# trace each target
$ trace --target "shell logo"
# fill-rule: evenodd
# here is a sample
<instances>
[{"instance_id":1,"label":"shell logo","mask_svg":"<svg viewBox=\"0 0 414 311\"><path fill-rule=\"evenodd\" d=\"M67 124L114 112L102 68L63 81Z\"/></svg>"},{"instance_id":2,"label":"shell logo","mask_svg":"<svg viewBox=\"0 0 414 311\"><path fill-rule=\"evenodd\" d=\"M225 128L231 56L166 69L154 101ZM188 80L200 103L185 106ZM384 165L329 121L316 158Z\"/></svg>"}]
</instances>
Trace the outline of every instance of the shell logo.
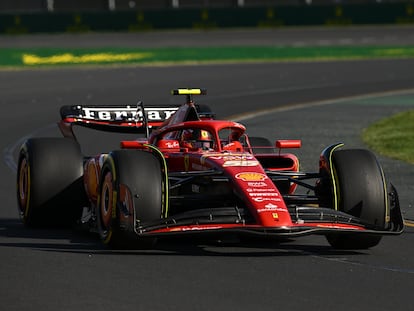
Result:
<instances>
[{"instance_id":1,"label":"shell logo","mask_svg":"<svg viewBox=\"0 0 414 311\"><path fill-rule=\"evenodd\" d=\"M268 178L267 177L265 174L254 172L242 172L235 175L236 178L245 181L262 181Z\"/></svg>"}]
</instances>

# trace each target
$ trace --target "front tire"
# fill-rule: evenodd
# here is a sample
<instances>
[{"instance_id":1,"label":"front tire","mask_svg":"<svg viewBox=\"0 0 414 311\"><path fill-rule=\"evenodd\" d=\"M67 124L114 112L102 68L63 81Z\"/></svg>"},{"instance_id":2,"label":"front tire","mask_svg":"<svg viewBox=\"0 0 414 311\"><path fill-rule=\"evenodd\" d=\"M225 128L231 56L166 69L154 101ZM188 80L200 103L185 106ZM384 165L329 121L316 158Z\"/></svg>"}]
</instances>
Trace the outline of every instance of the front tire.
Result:
<instances>
[{"instance_id":1,"label":"front tire","mask_svg":"<svg viewBox=\"0 0 414 311\"><path fill-rule=\"evenodd\" d=\"M359 218L364 222L369 229L383 229L387 226L388 200L384 175L381 167L373 153L367 150L359 149L350 149L344 150L334 151L332 160L333 166L334 183L336 187L336 193L333 194L334 204L338 210ZM380 242L382 235L356 234L327 234L327 240L334 248L341 249L365 249L376 246Z\"/></svg>"},{"instance_id":2,"label":"front tire","mask_svg":"<svg viewBox=\"0 0 414 311\"><path fill-rule=\"evenodd\" d=\"M80 150L79 144L73 140L62 138L31 138L26 141L21 148L18 161L17 178L17 197L19 214L23 223L27 226L60 226L73 224L80 216L82 212L82 208L87 205L87 198L83 186L82 175L83 177L83 157Z\"/></svg>"},{"instance_id":3,"label":"front tire","mask_svg":"<svg viewBox=\"0 0 414 311\"><path fill-rule=\"evenodd\" d=\"M97 216L97 223L99 233L103 242L113 248L135 248L133 247L145 248L153 245L155 239L138 237L136 230L137 226L144 225L156 221L162 217L163 205L163 184L162 173L159 160L148 152L136 150L118 150L110 153L106 159L102 168L102 173L100 183L100 194L98 199Z\"/></svg>"}]
</instances>

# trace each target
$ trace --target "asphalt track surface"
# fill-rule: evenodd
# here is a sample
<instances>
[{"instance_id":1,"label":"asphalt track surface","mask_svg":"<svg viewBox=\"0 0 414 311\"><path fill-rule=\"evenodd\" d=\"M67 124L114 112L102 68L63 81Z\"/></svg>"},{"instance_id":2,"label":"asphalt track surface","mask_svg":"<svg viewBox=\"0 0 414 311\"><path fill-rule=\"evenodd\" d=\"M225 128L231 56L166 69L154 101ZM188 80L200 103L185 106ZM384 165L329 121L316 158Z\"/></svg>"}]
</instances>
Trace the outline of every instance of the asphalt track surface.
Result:
<instances>
[{"instance_id":1,"label":"asphalt track surface","mask_svg":"<svg viewBox=\"0 0 414 311\"><path fill-rule=\"evenodd\" d=\"M15 153L24 138L32 136L58 135L54 124L57 120L59 106L67 104L132 104L141 99L148 103L175 103L181 99L169 96L169 89L177 87L206 87L210 94L198 102L208 103L219 116L238 119L248 126L248 133L272 138L299 138L303 140L303 148L298 150L304 169L316 171L319 152L328 144L340 141L351 147L364 147L359 137L360 130L375 120L413 108L414 98L414 60L249 64L193 66L101 68L0 71L0 132L3 160L0 165L1 178L0 183L2 205L0 209L0 310L304 310L409 310L412 303L412 284L414 280L413 230L408 226L403 236L385 237L377 247L366 251L333 251L323 237L306 237L284 243L233 244L231 240L215 244L205 244L189 241L162 243L152 250L140 251L115 251L105 248L96 237L69 230L36 230L23 228L17 216L15 192ZM402 208L407 219L413 215L413 166L380 157L386 174L399 190ZM313 32L304 31L301 36L307 41ZM382 33L373 31L380 38Z\"/></svg>"}]
</instances>

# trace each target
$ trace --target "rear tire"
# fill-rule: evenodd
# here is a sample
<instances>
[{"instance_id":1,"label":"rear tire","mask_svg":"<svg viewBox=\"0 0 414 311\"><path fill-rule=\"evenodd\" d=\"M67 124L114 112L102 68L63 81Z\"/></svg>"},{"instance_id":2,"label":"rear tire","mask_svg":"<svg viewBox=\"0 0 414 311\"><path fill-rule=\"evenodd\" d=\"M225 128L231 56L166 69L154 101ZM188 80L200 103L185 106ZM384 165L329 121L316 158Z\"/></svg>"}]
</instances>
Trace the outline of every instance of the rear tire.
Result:
<instances>
[{"instance_id":1,"label":"rear tire","mask_svg":"<svg viewBox=\"0 0 414 311\"><path fill-rule=\"evenodd\" d=\"M371 229L385 229L387 222L388 199L383 171L374 154L368 150L358 149L351 149L349 150L341 150L333 152L333 164L334 176L337 189L337 206L338 210L359 218ZM377 245L381 241L382 235L356 234L328 234L327 239L332 247L339 249L366 249Z\"/></svg>"},{"instance_id":2,"label":"rear tire","mask_svg":"<svg viewBox=\"0 0 414 311\"><path fill-rule=\"evenodd\" d=\"M162 214L163 206L163 182L161 169L159 160L148 152L136 150L118 150L110 153L104 163L100 182L97 212L97 220L98 230L104 243L113 248L146 248L151 246L155 243L155 239L138 237L135 231L135 226L141 224L146 224L160 219Z\"/></svg>"},{"instance_id":3,"label":"rear tire","mask_svg":"<svg viewBox=\"0 0 414 311\"><path fill-rule=\"evenodd\" d=\"M78 143L73 140L62 138L31 138L26 141L21 148L18 161L17 178L17 192L18 210L23 223L28 226L58 226L74 224L75 221L80 218L82 212L82 208L88 204L86 195L83 185L83 158Z\"/></svg>"}]
</instances>

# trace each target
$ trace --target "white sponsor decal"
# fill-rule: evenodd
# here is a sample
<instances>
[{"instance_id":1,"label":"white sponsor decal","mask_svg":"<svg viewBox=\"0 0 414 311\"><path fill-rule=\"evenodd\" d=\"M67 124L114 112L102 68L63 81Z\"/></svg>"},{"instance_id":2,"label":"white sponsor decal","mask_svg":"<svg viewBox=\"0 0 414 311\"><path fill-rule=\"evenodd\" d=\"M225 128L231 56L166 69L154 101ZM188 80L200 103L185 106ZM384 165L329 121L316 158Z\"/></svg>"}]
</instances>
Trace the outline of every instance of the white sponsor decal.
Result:
<instances>
[{"instance_id":1,"label":"white sponsor decal","mask_svg":"<svg viewBox=\"0 0 414 311\"><path fill-rule=\"evenodd\" d=\"M221 158L226 161L240 161L253 160L254 158L253 156L249 155L226 155Z\"/></svg>"},{"instance_id":2,"label":"white sponsor decal","mask_svg":"<svg viewBox=\"0 0 414 311\"><path fill-rule=\"evenodd\" d=\"M255 200L254 201L259 203L267 201L280 202L281 200L280 198L264 197L255 197L251 199Z\"/></svg>"},{"instance_id":3,"label":"white sponsor decal","mask_svg":"<svg viewBox=\"0 0 414 311\"><path fill-rule=\"evenodd\" d=\"M247 188L246 191L249 192L275 192L275 189L269 188Z\"/></svg>"},{"instance_id":4,"label":"white sponsor decal","mask_svg":"<svg viewBox=\"0 0 414 311\"><path fill-rule=\"evenodd\" d=\"M210 153L212 154L203 155L204 158L210 158L214 160L232 161L236 161L236 160L240 161L245 160L253 160L255 159L252 155L248 154L241 154L243 155L237 154L227 154L223 155L222 153Z\"/></svg>"},{"instance_id":5,"label":"white sponsor decal","mask_svg":"<svg viewBox=\"0 0 414 311\"><path fill-rule=\"evenodd\" d=\"M265 205L265 208L258 209L257 211L258 213L265 212L289 212L284 208L280 207L271 203Z\"/></svg>"},{"instance_id":6,"label":"white sponsor decal","mask_svg":"<svg viewBox=\"0 0 414 311\"><path fill-rule=\"evenodd\" d=\"M171 142L167 141L165 144L167 148L179 148L180 146L178 142L179 141L175 141Z\"/></svg>"},{"instance_id":7,"label":"white sponsor decal","mask_svg":"<svg viewBox=\"0 0 414 311\"><path fill-rule=\"evenodd\" d=\"M179 228L179 230L184 231L190 231L207 230L212 230L219 229L223 228L219 226L203 227L199 226L201 227L185 227ZM178 231L174 229L175 230L170 230L173 231Z\"/></svg>"},{"instance_id":8,"label":"white sponsor decal","mask_svg":"<svg viewBox=\"0 0 414 311\"><path fill-rule=\"evenodd\" d=\"M243 160L234 160L230 161L226 161L223 163L223 167L238 167L236 166L243 167L249 167L258 166L259 164L259 162L254 160L253 161Z\"/></svg>"},{"instance_id":9,"label":"white sponsor decal","mask_svg":"<svg viewBox=\"0 0 414 311\"><path fill-rule=\"evenodd\" d=\"M143 118L143 114L141 110L136 107L126 106L125 108L107 107L82 107L83 115L79 116L87 119L107 121L114 120L119 120L132 121ZM169 118L173 114L174 114L177 109L178 108L173 107L169 108L149 108L145 109L146 114L149 121L162 121Z\"/></svg>"},{"instance_id":10,"label":"white sponsor decal","mask_svg":"<svg viewBox=\"0 0 414 311\"><path fill-rule=\"evenodd\" d=\"M254 197L276 197L280 195L276 192L272 192L274 193L249 193L249 196Z\"/></svg>"},{"instance_id":11,"label":"white sponsor decal","mask_svg":"<svg viewBox=\"0 0 414 311\"><path fill-rule=\"evenodd\" d=\"M247 183L249 187L267 187L268 185L264 182L249 182Z\"/></svg>"}]
</instances>

